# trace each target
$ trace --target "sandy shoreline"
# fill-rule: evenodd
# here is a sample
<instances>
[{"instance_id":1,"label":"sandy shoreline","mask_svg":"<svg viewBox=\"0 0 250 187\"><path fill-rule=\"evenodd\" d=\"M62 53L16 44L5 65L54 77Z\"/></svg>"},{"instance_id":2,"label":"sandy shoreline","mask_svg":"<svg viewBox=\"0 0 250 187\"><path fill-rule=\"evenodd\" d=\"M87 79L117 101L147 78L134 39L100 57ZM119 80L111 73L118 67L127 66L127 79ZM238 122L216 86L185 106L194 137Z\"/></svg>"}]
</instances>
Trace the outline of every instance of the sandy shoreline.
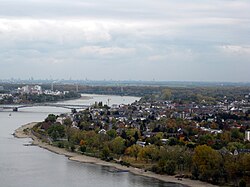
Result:
<instances>
[{"instance_id":1,"label":"sandy shoreline","mask_svg":"<svg viewBox=\"0 0 250 187\"><path fill-rule=\"evenodd\" d=\"M149 171L145 172L140 169L136 168L123 166L119 164L107 162L97 158L79 154L77 153L70 152L64 149L53 146L43 142L32 134L29 130L30 129L37 123L33 122L22 126L15 130L16 131L12 134L16 137L19 138L32 138L33 140L32 144L48 150L57 154L63 155L67 156L70 160L76 161L84 163L90 163L105 166L113 167L120 170L127 170L132 173L138 175L154 178L165 182L176 183L194 187L215 187L215 185L214 185L196 180L185 179L179 180L173 176L155 174L155 173ZM27 131L23 130L27 129Z\"/></svg>"}]
</instances>

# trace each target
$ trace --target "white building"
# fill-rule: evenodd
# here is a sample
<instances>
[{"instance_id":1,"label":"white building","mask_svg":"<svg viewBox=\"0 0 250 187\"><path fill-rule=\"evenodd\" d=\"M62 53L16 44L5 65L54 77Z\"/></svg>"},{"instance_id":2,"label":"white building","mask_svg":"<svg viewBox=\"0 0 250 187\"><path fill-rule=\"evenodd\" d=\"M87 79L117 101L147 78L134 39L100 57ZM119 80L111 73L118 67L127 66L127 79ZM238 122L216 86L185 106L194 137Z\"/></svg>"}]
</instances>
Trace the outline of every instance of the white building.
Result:
<instances>
[{"instance_id":1,"label":"white building","mask_svg":"<svg viewBox=\"0 0 250 187\"><path fill-rule=\"evenodd\" d=\"M99 130L98 134L106 134L106 130L104 129L100 129L102 130Z\"/></svg>"},{"instance_id":2,"label":"white building","mask_svg":"<svg viewBox=\"0 0 250 187\"><path fill-rule=\"evenodd\" d=\"M25 94L26 92L27 94L30 93L30 89L31 90L29 85L25 85L27 86L23 86L21 89L21 92Z\"/></svg>"},{"instance_id":3,"label":"white building","mask_svg":"<svg viewBox=\"0 0 250 187\"><path fill-rule=\"evenodd\" d=\"M38 94L38 95L43 93L42 90L41 86L37 85L33 86L26 85L26 86L21 87L23 88L18 88L18 91L23 94Z\"/></svg>"},{"instance_id":4,"label":"white building","mask_svg":"<svg viewBox=\"0 0 250 187\"><path fill-rule=\"evenodd\" d=\"M250 141L250 130L246 130L245 133L245 139L246 141Z\"/></svg>"},{"instance_id":5,"label":"white building","mask_svg":"<svg viewBox=\"0 0 250 187\"><path fill-rule=\"evenodd\" d=\"M43 93L47 95L63 95L63 92L57 91L45 90Z\"/></svg>"},{"instance_id":6,"label":"white building","mask_svg":"<svg viewBox=\"0 0 250 187\"><path fill-rule=\"evenodd\" d=\"M35 86L31 88L31 93L34 94L42 94L42 90L41 86L37 85L35 85Z\"/></svg>"}]
</instances>

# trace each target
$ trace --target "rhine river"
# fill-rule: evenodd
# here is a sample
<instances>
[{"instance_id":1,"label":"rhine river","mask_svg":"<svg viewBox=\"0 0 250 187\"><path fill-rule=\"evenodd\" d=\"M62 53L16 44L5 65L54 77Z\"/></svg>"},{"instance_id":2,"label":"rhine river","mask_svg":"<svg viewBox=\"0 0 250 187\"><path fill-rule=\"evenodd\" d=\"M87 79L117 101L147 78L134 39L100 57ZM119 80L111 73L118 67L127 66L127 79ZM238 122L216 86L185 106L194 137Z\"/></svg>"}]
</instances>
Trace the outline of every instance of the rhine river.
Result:
<instances>
[{"instance_id":1,"label":"rhine river","mask_svg":"<svg viewBox=\"0 0 250 187\"><path fill-rule=\"evenodd\" d=\"M32 108L24 108L17 112L7 111L0 111L0 186L7 187L18 187L22 186L29 187L52 187L56 186L63 187L112 187L151 187L180 186L176 184L166 183L150 178L139 176L129 173L112 173L108 171L107 167L100 166L92 164L80 163L68 160L65 156L56 154L36 146L24 146L32 140L28 139L22 139L14 138L12 134L14 130L24 124L41 121L50 113L58 114L68 112L70 111L66 109L47 107L34 107ZM93 98L85 100L80 99L67 101L60 103L77 104L92 104L96 101L101 101L105 104L123 104L131 103L140 98L134 97L129 97L94 95L87 95Z\"/></svg>"}]
</instances>

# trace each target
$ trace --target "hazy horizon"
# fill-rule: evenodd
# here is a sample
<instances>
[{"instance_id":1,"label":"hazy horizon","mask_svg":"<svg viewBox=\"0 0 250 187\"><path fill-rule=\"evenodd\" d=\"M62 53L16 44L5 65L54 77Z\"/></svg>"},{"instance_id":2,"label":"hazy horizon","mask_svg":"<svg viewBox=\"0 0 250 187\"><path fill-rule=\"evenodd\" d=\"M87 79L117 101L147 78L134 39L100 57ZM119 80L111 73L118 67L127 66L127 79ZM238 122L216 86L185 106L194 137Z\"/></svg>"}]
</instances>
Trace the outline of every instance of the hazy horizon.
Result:
<instances>
[{"instance_id":1,"label":"hazy horizon","mask_svg":"<svg viewBox=\"0 0 250 187\"><path fill-rule=\"evenodd\" d=\"M65 79L82 80L86 79L93 80L102 80L167 81L223 82L250 82L250 36L250 1L244 0L240 1L230 0L178 0L174 1L162 0L157 1L149 0L119 0L87 1L75 0L70 1L62 0L49 1L45 0L25 0L21 1L13 0L2 0L0 10L0 79L8 79L13 78L28 79L32 77L36 79Z\"/></svg>"}]
</instances>

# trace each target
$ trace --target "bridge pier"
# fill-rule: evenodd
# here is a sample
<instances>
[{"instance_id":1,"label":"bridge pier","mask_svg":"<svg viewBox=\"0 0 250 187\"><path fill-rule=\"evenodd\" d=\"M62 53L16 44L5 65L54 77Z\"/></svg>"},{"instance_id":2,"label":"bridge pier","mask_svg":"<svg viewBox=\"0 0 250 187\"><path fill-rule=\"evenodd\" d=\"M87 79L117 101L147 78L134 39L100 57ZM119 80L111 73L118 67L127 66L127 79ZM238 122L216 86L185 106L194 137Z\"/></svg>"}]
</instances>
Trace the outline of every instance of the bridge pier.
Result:
<instances>
[{"instance_id":1,"label":"bridge pier","mask_svg":"<svg viewBox=\"0 0 250 187\"><path fill-rule=\"evenodd\" d=\"M13 109L14 112L17 112L18 110L17 106L16 108L15 106Z\"/></svg>"}]
</instances>

